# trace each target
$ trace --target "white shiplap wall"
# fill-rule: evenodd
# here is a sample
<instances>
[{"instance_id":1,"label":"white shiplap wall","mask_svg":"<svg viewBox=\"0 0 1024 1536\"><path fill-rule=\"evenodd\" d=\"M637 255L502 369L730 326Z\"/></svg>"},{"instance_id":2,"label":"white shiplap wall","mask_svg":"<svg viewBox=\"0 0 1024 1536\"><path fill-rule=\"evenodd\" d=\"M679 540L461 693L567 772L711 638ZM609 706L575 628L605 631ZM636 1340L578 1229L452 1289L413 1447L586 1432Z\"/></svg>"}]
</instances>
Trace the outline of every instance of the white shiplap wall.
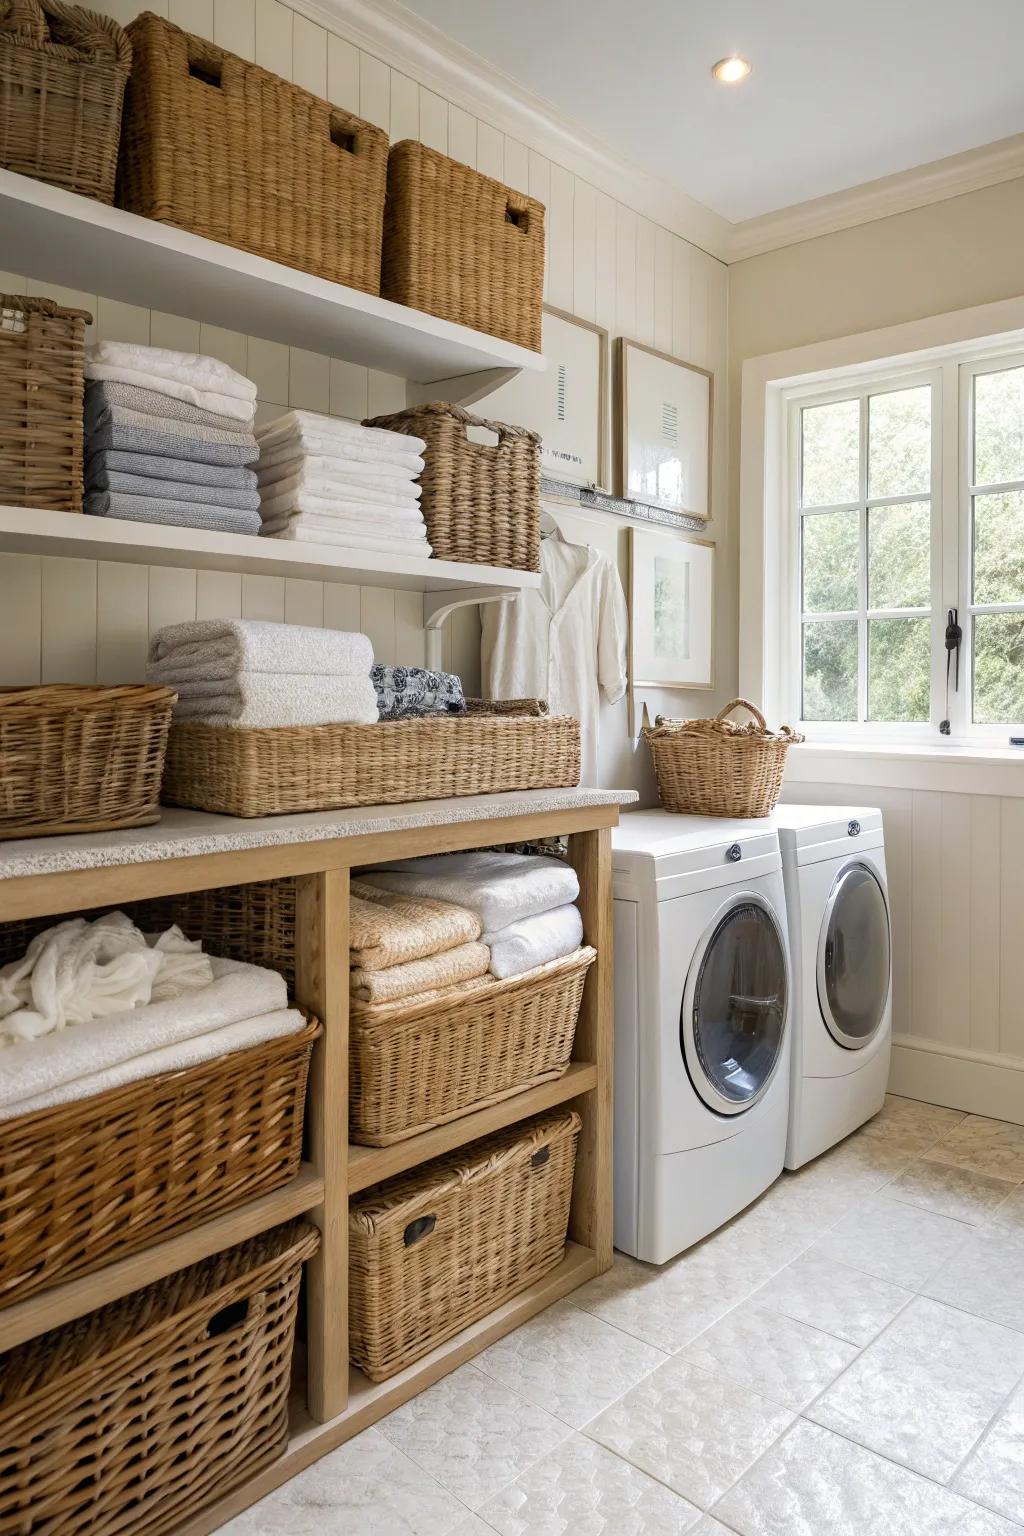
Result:
<instances>
[{"instance_id":1,"label":"white shiplap wall","mask_svg":"<svg viewBox=\"0 0 1024 1536\"><path fill-rule=\"evenodd\" d=\"M678 354L715 371L717 391L713 536L719 540L718 652L727 689L736 648L734 604L727 599L732 558L726 510L726 393L727 287L725 266L529 147L275 0L155 0L148 7L384 127L393 140L412 136L535 196L547 205L547 300L628 337ZM365 629L381 659L415 664L423 659L422 607L417 594L313 582L0 554L0 683L140 679L148 635L160 625L197 616L237 616ZM405 382L352 364L32 280L25 274L0 272L0 291L45 293L94 312L96 335L212 353L257 380L262 418L296 405L352 418L402 407ZM445 659L474 688L480 671L476 612L462 610L446 626ZM624 711L611 718L616 740L603 746L602 758L619 783L646 783L640 759L627 749ZM144 7L130 0L114 0L105 9L124 23ZM622 554L625 542L617 532L604 534ZM678 694L673 707L690 707ZM698 710L707 697L690 700Z\"/></svg>"},{"instance_id":2,"label":"white shiplap wall","mask_svg":"<svg viewBox=\"0 0 1024 1536\"><path fill-rule=\"evenodd\" d=\"M883 812L893 940L894 1059L891 1086L894 1091L979 1113L1024 1123L1024 798L861 784L799 782L786 785L785 800L813 804L879 806Z\"/></svg>"}]
</instances>

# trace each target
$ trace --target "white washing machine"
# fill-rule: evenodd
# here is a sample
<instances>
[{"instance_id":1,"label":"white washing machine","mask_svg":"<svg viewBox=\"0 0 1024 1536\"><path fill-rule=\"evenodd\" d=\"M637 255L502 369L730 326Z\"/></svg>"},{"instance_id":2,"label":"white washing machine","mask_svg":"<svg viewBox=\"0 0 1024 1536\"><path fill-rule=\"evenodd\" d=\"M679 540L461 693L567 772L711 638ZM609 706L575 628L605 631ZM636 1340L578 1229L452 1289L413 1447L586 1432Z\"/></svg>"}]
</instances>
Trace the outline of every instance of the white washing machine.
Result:
<instances>
[{"instance_id":1,"label":"white washing machine","mask_svg":"<svg viewBox=\"0 0 1024 1536\"><path fill-rule=\"evenodd\" d=\"M734 821L639 810L625 814L612 834L615 955L615 1241L617 1248L646 1261L662 1263L698 1241L744 1208L778 1177L784 1165L789 1099L789 957L778 834L769 821Z\"/></svg>"},{"instance_id":2,"label":"white washing machine","mask_svg":"<svg viewBox=\"0 0 1024 1536\"><path fill-rule=\"evenodd\" d=\"M798 1168L852 1132L882 1108L888 1079L891 1041L891 934L881 811L873 808L779 805L774 814L782 851L793 973L792 1020L792 1082L786 1167Z\"/></svg>"}]
</instances>

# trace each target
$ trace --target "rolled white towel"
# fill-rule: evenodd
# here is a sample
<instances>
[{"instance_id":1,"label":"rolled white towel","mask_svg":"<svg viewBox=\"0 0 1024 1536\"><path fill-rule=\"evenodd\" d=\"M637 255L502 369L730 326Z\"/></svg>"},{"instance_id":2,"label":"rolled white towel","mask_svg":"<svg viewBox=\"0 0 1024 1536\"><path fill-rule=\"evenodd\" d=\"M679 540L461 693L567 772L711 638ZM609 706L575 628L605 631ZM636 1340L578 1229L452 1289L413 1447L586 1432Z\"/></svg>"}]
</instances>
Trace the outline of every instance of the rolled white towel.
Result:
<instances>
[{"instance_id":1,"label":"rolled white towel","mask_svg":"<svg viewBox=\"0 0 1024 1536\"><path fill-rule=\"evenodd\" d=\"M271 447L291 436L311 435L328 439L337 443L393 450L403 454L421 454L427 445L422 438L378 428L368 427L343 419L303 410L292 410L261 426L257 434L261 442Z\"/></svg>"},{"instance_id":2,"label":"rolled white towel","mask_svg":"<svg viewBox=\"0 0 1024 1536\"><path fill-rule=\"evenodd\" d=\"M514 976L571 953L581 946L583 938L582 916L575 905L567 904L543 913L517 921L501 929L484 933L482 942L490 948L491 956L489 970L497 978L502 979Z\"/></svg>"},{"instance_id":3,"label":"rolled white towel","mask_svg":"<svg viewBox=\"0 0 1024 1536\"><path fill-rule=\"evenodd\" d=\"M201 390L209 390L245 401L254 401L257 393L257 384L219 360L207 355L185 353L142 344L102 341L89 347L86 352L87 363L133 370L150 376L171 379Z\"/></svg>"},{"instance_id":4,"label":"rolled white towel","mask_svg":"<svg viewBox=\"0 0 1024 1536\"><path fill-rule=\"evenodd\" d=\"M221 726L263 728L351 723L370 724L379 720L376 692L370 677L311 676L307 674L274 674L241 672L209 693L209 684L182 685L174 711L175 719Z\"/></svg>"},{"instance_id":5,"label":"rolled white towel","mask_svg":"<svg viewBox=\"0 0 1024 1536\"><path fill-rule=\"evenodd\" d=\"M475 911L485 932L500 930L523 919L575 902L579 895L579 880L573 868L560 860L541 855L525 855L487 850L397 861L359 876L363 881L411 896L429 896Z\"/></svg>"},{"instance_id":6,"label":"rolled white towel","mask_svg":"<svg viewBox=\"0 0 1024 1536\"><path fill-rule=\"evenodd\" d=\"M361 633L260 621L232 619L190 621L161 628L150 642L147 675L150 681L177 687L192 679L228 680L240 673L301 674L317 677L368 677L374 660L370 640Z\"/></svg>"}]
</instances>

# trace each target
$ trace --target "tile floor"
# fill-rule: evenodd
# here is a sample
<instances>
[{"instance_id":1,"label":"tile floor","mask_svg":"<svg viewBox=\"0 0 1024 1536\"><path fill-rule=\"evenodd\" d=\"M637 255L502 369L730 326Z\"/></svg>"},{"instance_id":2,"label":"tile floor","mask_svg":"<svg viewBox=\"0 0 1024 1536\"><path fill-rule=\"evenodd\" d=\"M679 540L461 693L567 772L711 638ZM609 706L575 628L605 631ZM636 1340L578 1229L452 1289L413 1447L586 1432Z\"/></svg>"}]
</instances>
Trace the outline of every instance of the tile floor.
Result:
<instances>
[{"instance_id":1,"label":"tile floor","mask_svg":"<svg viewBox=\"0 0 1024 1536\"><path fill-rule=\"evenodd\" d=\"M810 1166L783 1178L745 1213L696 1248L659 1270L618 1256L614 1269L529 1323L221 1529L219 1536L713 1536L1024 1536L1024 1128L893 1097L874 1121Z\"/></svg>"}]
</instances>

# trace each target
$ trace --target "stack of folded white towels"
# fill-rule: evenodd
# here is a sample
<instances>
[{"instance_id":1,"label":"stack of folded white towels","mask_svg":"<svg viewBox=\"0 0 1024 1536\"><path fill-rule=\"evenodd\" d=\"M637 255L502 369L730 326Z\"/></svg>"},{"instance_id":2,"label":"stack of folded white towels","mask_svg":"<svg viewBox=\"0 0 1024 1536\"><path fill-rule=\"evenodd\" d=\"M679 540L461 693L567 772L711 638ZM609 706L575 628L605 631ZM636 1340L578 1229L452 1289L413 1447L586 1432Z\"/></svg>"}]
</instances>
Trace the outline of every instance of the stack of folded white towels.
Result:
<instances>
[{"instance_id":1,"label":"stack of folded white towels","mask_svg":"<svg viewBox=\"0 0 1024 1536\"><path fill-rule=\"evenodd\" d=\"M113 912L90 922L81 918L64 921L34 937L23 956L0 969L0 1122L90 1096L155 1075L185 1069L305 1029L304 1015L289 1006L285 980L272 970L203 954L201 942L190 941L174 926L161 935L143 934L124 913Z\"/></svg>"},{"instance_id":2,"label":"stack of folded white towels","mask_svg":"<svg viewBox=\"0 0 1024 1536\"><path fill-rule=\"evenodd\" d=\"M260 453L258 472L264 535L294 540L345 546L356 549L430 557L431 551L419 502L421 491L416 479L424 466L424 440L300 410L291 411L256 430Z\"/></svg>"},{"instance_id":3,"label":"stack of folded white towels","mask_svg":"<svg viewBox=\"0 0 1024 1536\"><path fill-rule=\"evenodd\" d=\"M253 429L257 386L218 359L137 344L102 342L86 351L85 447L86 513L123 519L253 535L260 531L259 497L253 465L259 452Z\"/></svg>"},{"instance_id":4,"label":"stack of folded white towels","mask_svg":"<svg viewBox=\"0 0 1024 1536\"><path fill-rule=\"evenodd\" d=\"M470 912L478 918L481 930L479 942L490 951L489 972L499 980L514 976L574 952L583 942L583 920L575 903L579 895L579 880L573 868L557 858L489 850L400 860L359 876L362 882L411 898L430 898Z\"/></svg>"},{"instance_id":5,"label":"stack of folded white towels","mask_svg":"<svg viewBox=\"0 0 1024 1536\"><path fill-rule=\"evenodd\" d=\"M231 727L278 727L349 723L372 723L378 720L377 694L371 676L374 652L366 635L319 628L244 620L201 620L167 626L156 633L150 644L146 680L173 688L179 696L174 709L175 718Z\"/></svg>"}]
</instances>

